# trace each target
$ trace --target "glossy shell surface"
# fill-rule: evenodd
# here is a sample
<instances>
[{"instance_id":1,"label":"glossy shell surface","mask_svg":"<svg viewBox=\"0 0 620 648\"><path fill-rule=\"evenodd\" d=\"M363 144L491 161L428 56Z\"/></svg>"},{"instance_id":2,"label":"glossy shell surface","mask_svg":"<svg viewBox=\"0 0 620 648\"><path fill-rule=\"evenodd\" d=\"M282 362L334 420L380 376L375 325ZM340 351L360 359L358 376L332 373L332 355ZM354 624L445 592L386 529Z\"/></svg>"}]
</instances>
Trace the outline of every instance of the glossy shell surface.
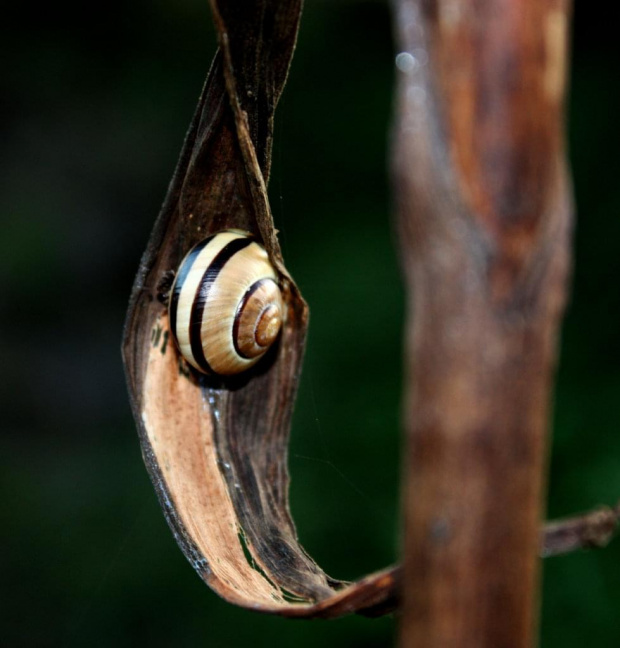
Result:
<instances>
[{"instance_id":1,"label":"glossy shell surface","mask_svg":"<svg viewBox=\"0 0 620 648\"><path fill-rule=\"evenodd\" d=\"M277 338L282 324L283 310L282 296L278 284L278 276L262 246L245 232L231 230L212 235L192 248L181 263L172 288L169 306L171 331L181 353L188 363L200 372L225 376L239 373L252 367L267 351Z\"/></svg>"}]
</instances>

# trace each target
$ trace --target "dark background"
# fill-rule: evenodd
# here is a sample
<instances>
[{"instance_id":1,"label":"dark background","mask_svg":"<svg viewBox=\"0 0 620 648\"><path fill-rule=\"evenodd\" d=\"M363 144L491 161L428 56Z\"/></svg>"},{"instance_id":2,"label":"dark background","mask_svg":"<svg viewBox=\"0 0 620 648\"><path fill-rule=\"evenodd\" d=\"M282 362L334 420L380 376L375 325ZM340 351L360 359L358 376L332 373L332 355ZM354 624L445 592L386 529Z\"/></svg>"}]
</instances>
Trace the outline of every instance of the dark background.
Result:
<instances>
[{"instance_id":1,"label":"dark background","mask_svg":"<svg viewBox=\"0 0 620 648\"><path fill-rule=\"evenodd\" d=\"M205 0L113 0L101 6L86 4L21 5L4 14L0 171L0 601L0 646L10 646L337 646L393 646L395 620L351 617L332 622L299 622L261 616L224 604L200 581L173 542L144 469L126 395L119 348L125 308L138 262L163 198L216 44ZM277 113L271 197L287 263L312 308L309 344L293 431L290 458L292 507L302 542L329 574L353 579L398 559L399 412L403 294L394 246L386 160L394 70L388 6L382 2L308 0L290 80ZM569 138L579 212L573 296L564 327L556 400L549 500L550 516L561 516L620 498L620 347L618 343L620 240L618 40L612 21L597 6L580 0L576 7ZM542 637L543 647L620 646L620 540L606 549L545 561Z\"/></svg>"}]
</instances>

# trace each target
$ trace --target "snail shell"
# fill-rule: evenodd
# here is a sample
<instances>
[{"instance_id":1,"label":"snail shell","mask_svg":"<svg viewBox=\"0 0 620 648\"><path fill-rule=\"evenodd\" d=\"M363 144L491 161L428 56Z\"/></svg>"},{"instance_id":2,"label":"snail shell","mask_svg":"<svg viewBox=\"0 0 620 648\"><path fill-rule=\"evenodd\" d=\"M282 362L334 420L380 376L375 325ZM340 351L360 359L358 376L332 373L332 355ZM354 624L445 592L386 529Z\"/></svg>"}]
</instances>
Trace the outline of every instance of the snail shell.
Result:
<instances>
[{"instance_id":1,"label":"snail shell","mask_svg":"<svg viewBox=\"0 0 620 648\"><path fill-rule=\"evenodd\" d=\"M172 287L169 308L169 315L172 334L181 353L188 363L201 372L225 376L239 373L253 366L264 354L278 337L283 317L283 303L277 275L264 248L246 232L228 230L211 236L194 246L182 261Z\"/></svg>"}]
</instances>

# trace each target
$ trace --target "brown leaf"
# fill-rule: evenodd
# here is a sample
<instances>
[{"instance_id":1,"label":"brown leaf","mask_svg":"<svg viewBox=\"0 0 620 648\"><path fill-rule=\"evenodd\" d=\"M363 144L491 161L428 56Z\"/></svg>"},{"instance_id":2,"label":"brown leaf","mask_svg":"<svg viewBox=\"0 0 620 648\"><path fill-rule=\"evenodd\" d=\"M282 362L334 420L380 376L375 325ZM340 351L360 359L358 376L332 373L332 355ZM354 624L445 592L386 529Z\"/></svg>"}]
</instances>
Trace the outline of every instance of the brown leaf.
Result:
<instances>
[{"instance_id":1,"label":"brown leaf","mask_svg":"<svg viewBox=\"0 0 620 648\"><path fill-rule=\"evenodd\" d=\"M266 193L270 162L274 110L283 88L295 43L301 8L301 0L228 3L212 1L212 7L220 43L166 199L143 258L131 297L123 348L129 389L145 460L166 517L183 552L207 584L228 601L260 611L291 616L330 617L358 611L381 613L389 611L394 588L394 574L381 571L350 586L327 576L299 545L288 505L287 443L304 348L308 316L307 306L284 267ZM185 252L207 235L231 227L248 230L262 240L281 276L287 314L280 341L263 362L246 375L224 381L196 374L180 357L170 335L168 316L160 296Z\"/></svg>"}]
</instances>

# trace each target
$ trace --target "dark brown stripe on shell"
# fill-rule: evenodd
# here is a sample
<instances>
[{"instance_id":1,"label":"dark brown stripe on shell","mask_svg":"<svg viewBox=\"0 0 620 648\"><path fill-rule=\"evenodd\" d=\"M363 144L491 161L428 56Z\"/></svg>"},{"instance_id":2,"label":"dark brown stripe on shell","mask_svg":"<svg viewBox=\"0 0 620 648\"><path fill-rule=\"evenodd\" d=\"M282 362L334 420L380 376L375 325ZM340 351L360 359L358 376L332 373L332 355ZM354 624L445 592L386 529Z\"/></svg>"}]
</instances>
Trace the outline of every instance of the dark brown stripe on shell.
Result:
<instances>
[{"instance_id":1,"label":"dark brown stripe on shell","mask_svg":"<svg viewBox=\"0 0 620 648\"><path fill-rule=\"evenodd\" d=\"M198 287L192 306L189 329L189 338L192 353L197 365L206 373L215 374L206 359L201 339L202 320L209 293L224 265L238 252L255 241L251 238L238 238L227 244L217 255L205 271Z\"/></svg>"},{"instance_id":2,"label":"dark brown stripe on shell","mask_svg":"<svg viewBox=\"0 0 620 648\"><path fill-rule=\"evenodd\" d=\"M250 359L250 357L244 354L240 349L238 345L238 335L241 316L248 301L251 297L262 285L268 281L274 281L270 278L264 278L258 280L248 288L242 299L236 312L233 327L233 342L235 350L239 356L245 359Z\"/></svg>"},{"instance_id":3,"label":"dark brown stripe on shell","mask_svg":"<svg viewBox=\"0 0 620 648\"><path fill-rule=\"evenodd\" d=\"M177 315L178 303L182 289L184 283L190 270L199 254L216 235L212 235L195 245L189 252L178 271L174 284L169 307L170 326L172 334L176 341L177 337Z\"/></svg>"}]
</instances>

